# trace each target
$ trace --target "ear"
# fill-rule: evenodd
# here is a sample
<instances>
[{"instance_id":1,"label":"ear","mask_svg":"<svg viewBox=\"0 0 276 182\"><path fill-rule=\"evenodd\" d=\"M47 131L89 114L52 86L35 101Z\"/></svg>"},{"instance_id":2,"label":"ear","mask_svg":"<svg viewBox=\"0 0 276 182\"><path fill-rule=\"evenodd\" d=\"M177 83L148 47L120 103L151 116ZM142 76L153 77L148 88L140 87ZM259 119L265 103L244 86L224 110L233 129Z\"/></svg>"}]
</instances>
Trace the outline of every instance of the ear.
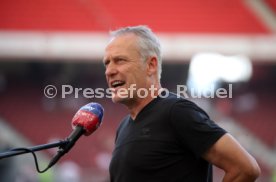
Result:
<instances>
[{"instance_id":1,"label":"ear","mask_svg":"<svg viewBox=\"0 0 276 182\"><path fill-rule=\"evenodd\" d=\"M151 75L157 74L158 66L158 61L156 57L150 57L147 61L147 72L149 76L153 76Z\"/></svg>"}]
</instances>

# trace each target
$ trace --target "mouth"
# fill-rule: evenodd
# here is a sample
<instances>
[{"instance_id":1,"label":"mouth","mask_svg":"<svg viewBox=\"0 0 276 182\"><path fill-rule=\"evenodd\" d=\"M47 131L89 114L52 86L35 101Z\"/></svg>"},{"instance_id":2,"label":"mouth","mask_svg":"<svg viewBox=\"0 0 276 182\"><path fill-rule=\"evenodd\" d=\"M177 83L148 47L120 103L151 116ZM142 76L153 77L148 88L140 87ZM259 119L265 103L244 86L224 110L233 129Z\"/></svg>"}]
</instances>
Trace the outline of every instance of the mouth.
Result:
<instances>
[{"instance_id":1,"label":"mouth","mask_svg":"<svg viewBox=\"0 0 276 182\"><path fill-rule=\"evenodd\" d=\"M124 81L118 80L114 80L116 81L112 81L111 84L110 84L112 88L116 88L124 85L126 83Z\"/></svg>"}]
</instances>

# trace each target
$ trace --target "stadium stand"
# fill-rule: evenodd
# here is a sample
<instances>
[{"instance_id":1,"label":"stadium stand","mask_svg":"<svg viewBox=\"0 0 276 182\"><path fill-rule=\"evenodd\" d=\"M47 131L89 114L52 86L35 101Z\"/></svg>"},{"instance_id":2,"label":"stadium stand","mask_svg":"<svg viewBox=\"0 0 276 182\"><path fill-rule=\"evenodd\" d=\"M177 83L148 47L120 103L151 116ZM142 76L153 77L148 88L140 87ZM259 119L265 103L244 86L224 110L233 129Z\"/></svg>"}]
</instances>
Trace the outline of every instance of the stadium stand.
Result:
<instances>
[{"instance_id":1,"label":"stadium stand","mask_svg":"<svg viewBox=\"0 0 276 182\"><path fill-rule=\"evenodd\" d=\"M144 0L138 1L129 1L125 0L115 1L107 0L99 1L89 0L85 1L69 0L62 0L58 1L50 0L46 1L42 0L33 1L13 0L2 0L0 6L0 26L1 30L19 30L24 31L28 30L35 31L106 31L121 26L140 24L142 19L143 24L148 24L155 30L161 32L179 32L202 33L237 33L241 34L268 33L270 32L254 14L245 5L243 1L235 0L230 1L224 0L200 1L201 0L185 1L162 1L154 0L149 2Z\"/></svg>"},{"instance_id":2,"label":"stadium stand","mask_svg":"<svg viewBox=\"0 0 276 182\"><path fill-rule=\"evenodd\" d=\"M265 1L271 9L275 12L276 12L276 1L274 0L265 0Z\"/></svg>"}]
</instances>

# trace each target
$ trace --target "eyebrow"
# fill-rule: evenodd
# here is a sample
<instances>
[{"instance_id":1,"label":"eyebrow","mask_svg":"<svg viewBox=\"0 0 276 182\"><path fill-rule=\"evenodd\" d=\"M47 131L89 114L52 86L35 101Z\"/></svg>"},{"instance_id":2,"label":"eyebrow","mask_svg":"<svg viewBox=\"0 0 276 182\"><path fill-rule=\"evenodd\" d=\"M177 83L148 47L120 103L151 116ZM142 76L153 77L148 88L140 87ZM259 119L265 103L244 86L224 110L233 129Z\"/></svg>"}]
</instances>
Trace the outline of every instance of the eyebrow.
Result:
<instances>
[{"instance_id":1,"label":"eyebrow","mask_svg":"<svg viewBox=\"0 0 276 182\"><path fill-rule=\"evenodd\" d=\"M110 57L115 60L121 59L125 59L126 60L129 58L127 56L119 55L117 56ZM103 59L103 63L105 63L105 62L110 60L110 58L108 57L104 57Z\"/></svg>"},{"instance_id":2,"label":"eyebrow","mask_svg":"<svg viewBox=\"0 0 276 182\"><path fill-rule=\"evenodd\" d=\"M117 55L119 56L114 56L113 58L114 60L123 59L129 59L127 57L122 55Z\"/></svg>"}]
</instances>

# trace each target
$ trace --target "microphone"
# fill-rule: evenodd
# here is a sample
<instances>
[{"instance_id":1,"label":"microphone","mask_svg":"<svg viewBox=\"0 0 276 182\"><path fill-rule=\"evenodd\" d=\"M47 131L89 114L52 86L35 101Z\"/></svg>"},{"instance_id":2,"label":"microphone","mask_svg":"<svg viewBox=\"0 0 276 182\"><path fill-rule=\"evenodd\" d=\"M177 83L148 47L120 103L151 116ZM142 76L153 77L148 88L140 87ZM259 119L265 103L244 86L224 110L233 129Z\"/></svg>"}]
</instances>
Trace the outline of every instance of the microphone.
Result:
<instances>
[{"instance_id":1,"label":"microphone","mask_svg":"<svg viewBox=\"0 0 276 182\"><path fill-rule=\"evenodd\" d=\"M74 116L72 120L72 125L73 131L65 141L67 141L64 145L60 146L59 149L57 153L50 162L47 168L49 168L53 166L58 160L72 148L77 140L83 135L88 136L91 134L101 125L103 116L104 109L103 108L100 104L92 102L81 107Z\"/></svg>"}]
</instances>

